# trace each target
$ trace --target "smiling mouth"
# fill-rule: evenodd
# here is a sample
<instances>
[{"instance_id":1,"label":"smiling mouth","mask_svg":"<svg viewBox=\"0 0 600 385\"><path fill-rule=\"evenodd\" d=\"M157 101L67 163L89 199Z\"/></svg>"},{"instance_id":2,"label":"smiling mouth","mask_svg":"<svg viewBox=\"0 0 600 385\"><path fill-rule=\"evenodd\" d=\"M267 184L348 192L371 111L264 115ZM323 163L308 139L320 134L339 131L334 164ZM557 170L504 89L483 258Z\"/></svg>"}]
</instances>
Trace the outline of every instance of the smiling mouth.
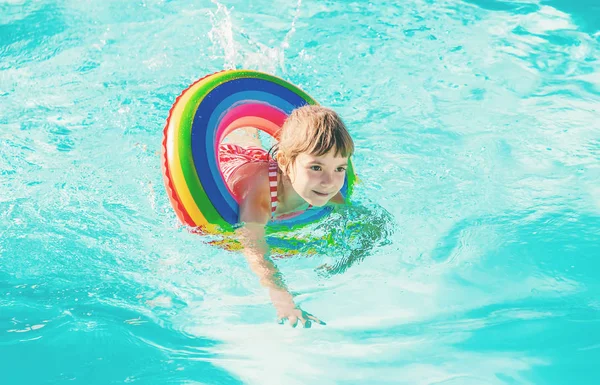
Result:
<instances>
[{"instance_id":1,"label":"smiling mouth","mask_svg":"<svg viewBox=\"0 0 600 385\"><path fill-rule=\"evenodd\" d=\"M328 196L329 194L317 192L318 191L313 190L314 193L319 196L324 197Z\"/></svg>"}]
</instances>

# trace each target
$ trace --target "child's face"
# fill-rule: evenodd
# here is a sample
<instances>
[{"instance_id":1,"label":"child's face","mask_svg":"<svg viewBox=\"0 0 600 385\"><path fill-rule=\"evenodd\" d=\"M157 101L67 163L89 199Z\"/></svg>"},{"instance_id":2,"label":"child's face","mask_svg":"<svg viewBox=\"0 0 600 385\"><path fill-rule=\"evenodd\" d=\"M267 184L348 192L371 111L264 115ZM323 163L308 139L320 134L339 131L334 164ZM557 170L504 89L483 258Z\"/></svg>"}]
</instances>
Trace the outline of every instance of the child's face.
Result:
<instances>
[{"instance_id":1,"label":"child's face","mask_svg":"<svg viewBox=\"0 0 600 385\"><path fill-rule=\"evenodd\" d=\"M338 193L341 189L345 179L348 162L348 158L334 155L335 151L333 149L329 152L321 156L317 156L305 153L299 154L292 165L289 169L289 175L292 186L297 193L307 202L312 205L319 207L324 205Z\"/></svg>"}]
</instances>

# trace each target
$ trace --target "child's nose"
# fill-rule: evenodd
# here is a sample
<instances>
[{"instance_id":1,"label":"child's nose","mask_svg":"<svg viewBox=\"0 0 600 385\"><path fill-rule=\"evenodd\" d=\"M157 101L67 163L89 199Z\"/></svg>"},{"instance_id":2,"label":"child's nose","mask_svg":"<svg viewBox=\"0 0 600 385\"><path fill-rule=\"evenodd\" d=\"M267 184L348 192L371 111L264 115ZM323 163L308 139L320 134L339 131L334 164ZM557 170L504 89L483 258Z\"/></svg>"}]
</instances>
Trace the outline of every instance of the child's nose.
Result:
<instances>
[{"instance_id":1,"label":"child's nose","mask_svg":"<svg viewBox=\"0 0 600 385\"><path fill-rule=\"evenodd\" d=\"M331 185L333 180L332 176L327 173L323 173L322 179L321 180L321 184L324 186Z\"/></svg>"}]
</instances>

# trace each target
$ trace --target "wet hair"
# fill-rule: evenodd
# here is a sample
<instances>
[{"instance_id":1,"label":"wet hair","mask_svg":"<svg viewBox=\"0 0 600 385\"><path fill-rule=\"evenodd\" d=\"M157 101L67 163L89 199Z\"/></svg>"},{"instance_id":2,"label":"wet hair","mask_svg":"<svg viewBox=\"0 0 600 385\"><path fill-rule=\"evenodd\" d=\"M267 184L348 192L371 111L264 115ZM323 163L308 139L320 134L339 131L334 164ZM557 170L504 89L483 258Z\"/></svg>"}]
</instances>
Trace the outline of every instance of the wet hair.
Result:
<instances>
[{"instance_id":1,"label":"wet hair","mask_svg":"<svg viewBox=\"0 0 600 385\"><path fill-rule=\"evenodd\" d=\"M277 159L286 168L293 163L299 154L306 153L316 156L321 156L334 150L335 156L350 157L354 151L354 143L345 125L337 113L328 108L317 105L307 105L294 110L286 120L277 135L278 143L271 148L270 153L272 157Z\"/></svg>"}]
</instances>

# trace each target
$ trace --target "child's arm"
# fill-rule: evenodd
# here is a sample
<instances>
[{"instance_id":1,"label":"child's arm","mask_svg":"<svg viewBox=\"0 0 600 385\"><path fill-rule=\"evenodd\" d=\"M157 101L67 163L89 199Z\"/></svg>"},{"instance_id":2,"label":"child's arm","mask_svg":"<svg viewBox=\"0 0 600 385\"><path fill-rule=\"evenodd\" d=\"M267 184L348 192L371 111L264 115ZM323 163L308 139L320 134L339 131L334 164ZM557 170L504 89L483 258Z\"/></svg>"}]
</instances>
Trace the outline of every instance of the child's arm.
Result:
<instances>
[{"instance_id":1,"label":"child's arm","mask_svg":"<svg viewBox=\"0 0 600 385\"><path fill-rule=\"evenodd\" d=\"M240 186L244 192L240 198L240 221L244 224L237 232L239 240L243 247L243 252L251 269L258 277L262 285L268 288L272 302L277 311L278 320L282 323L287 319L292 326L296 326L298 319L304 327L310 327L312 321L324 324L320 320L297 307L283 280L281 273L269 257L269 248L265 239L265 226L271 216L270 195L267 173L261 176L257 175L241 183L247 186Z\"/></svg>"}]
</instances>

